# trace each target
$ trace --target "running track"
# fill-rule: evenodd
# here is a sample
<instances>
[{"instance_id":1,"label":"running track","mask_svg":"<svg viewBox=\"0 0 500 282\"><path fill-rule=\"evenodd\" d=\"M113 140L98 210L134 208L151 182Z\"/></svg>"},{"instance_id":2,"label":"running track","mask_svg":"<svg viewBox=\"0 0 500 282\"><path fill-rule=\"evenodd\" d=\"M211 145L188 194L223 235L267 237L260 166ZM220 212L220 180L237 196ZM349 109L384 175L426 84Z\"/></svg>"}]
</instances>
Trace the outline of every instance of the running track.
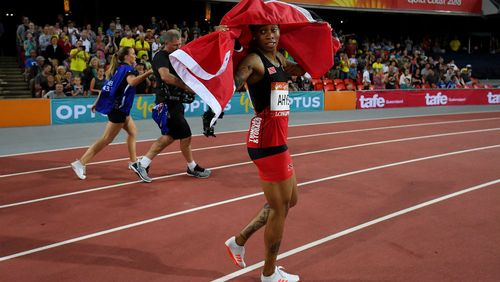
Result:
<instances>
[{"instance_id":1,"label":"running track","mask_svg":"<svg viewBox=\"0 0 500 282\"><path fill-rule=\"evenodd\" d=\"M442 115L297 126L290 128L289 148L293 156L300 192L298 205L290 211L278 263L307 281L500 281L500 112ZM78 180L67 164L83 153L84 149L71 149L0 157L0 281L209 281L213 280L258 281L263 255L262 230L247 243L246 269L238 270L227 256L223 241L239 231L264 203L255 167L250 163L243 144L246 132L218 134L214 140L196 136L192 142L197 163L214 170L209 179L193 179L184 175L185 164L175 143L152 163L151 174L155 182L148 184L138 182L136 176L127 169L126 150L124 144L109 146L87 168L87 181ZM143 153L150 147L150 142L138 142L138 152Z\"/></svg>"}]
</instances>

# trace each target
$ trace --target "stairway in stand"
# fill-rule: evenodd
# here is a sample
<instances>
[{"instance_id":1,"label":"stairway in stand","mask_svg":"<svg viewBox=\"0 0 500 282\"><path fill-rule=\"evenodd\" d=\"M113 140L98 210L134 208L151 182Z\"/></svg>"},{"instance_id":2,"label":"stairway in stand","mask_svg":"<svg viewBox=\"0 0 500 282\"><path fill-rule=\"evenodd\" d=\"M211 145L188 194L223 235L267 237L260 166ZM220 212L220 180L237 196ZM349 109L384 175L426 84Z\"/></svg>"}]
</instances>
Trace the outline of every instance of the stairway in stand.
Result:
<instances>
[{"instance_id":1,"label":"stairway in stand","mask_svg":"<svg viewBox=\"0 0 500 282\"><path fill-rule=\"evenodd\" d=\"M19 67L16 57L0 57L0 99L31 98L31 93L29 89L28 84L24 79L22 71Z\"/></svg>"}]
</instances>

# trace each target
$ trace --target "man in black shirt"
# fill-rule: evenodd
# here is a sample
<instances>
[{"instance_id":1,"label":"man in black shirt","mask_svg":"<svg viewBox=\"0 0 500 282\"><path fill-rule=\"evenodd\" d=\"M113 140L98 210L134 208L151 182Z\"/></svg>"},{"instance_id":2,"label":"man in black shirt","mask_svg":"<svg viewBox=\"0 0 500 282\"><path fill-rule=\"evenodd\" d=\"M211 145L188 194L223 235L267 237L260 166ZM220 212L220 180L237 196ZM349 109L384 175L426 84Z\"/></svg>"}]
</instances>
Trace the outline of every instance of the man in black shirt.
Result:
<instances>
[{"instance_id":1,"label":"man in black shirt","mask_svg":"<svg viewBox=\"0 0 500 282\"><path fill-rule=\"evenodd\" d=\"M145 156L141 158L140 163L144 168L148 168L153 158L169 145L176 140L180 140L180 149L187 162L187 174L199 178L205 178L210 176L211 171L201 167L193 160L191 148L191 131L189 125L184 117L184 107L179 93L185 92L194 93L178 76L171 64L168 55L181 47L181 35L176 29L171 29L166 32L164 48L155 55L152 62L153 72L156 78L157 84L155 91L157 104L153 110L153 118L157 123L161 130L161 136L154 142Z\"/></svg>"}]
</instances>

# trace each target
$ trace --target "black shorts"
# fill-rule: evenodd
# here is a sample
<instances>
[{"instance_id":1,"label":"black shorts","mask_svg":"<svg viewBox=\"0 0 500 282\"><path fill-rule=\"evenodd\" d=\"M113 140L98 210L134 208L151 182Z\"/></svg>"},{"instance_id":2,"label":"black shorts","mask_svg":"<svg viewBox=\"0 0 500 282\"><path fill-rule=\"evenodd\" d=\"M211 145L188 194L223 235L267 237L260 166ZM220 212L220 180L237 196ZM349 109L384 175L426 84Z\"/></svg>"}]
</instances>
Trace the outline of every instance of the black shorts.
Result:
<instances>
[{"instance_id":1,"label":"black shorts","mask_svg":"<svg viewBox=\"0 0 500 282\"><path fill-rule=\"evenodd\" d=\"M184 108L183 104L177 101L167 101L168 111L168 118L167 125L168 123L169 132L166 134L170 136L174 139L182 139L187 138L192 136L189 124L187 122L184 116Z\"/></svg>"},{"instance_id":2,"label":"black shorts","mask_svg":"<svg viewBox=\"0 0 500 282\"><path fill-rule=\"evenodd\" d=\"M125 113L117 109L113 109L109 114L108 112L108 120L113 123L123 123L125 122L128 115Z\"/></svg>"}]
</instances>

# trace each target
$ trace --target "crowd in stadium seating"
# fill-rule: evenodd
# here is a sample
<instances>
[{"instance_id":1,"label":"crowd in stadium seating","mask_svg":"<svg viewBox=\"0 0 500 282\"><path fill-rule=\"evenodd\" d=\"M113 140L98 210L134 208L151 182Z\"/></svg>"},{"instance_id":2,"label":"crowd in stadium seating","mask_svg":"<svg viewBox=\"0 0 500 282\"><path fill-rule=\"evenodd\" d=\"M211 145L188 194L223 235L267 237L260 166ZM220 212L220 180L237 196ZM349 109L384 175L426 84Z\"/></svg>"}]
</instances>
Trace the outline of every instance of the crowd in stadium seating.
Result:
<instances>
[{"instance_id":1,"label":"crowd in stadium seating","mask_svg":"<svg viewBox=\"0 0 500 282\"><path fill-rule=\"evenodd\" d=\"M95 30L89 23L83 27L78 26L71 20L66 21L60 15L55 23L38 26L25 17L17 30L17 43L20 60L23 64L25 77L30 86L33 97L56 97L97 95L104 82L103 73L112 56L120 47L131 46L135 48L138 60L136 68L141 73L151 67L151 59L160 48L163 41L163 35L169 27L164 21L157 22L155 17L151 17L150 23L146 25L131 26L121 23L119 16L106 27L99 26ZM439 46L431 47L425 39L417 45L409 38L402 42L395 43L384 39L371 41L358 39L353 36L341 36L343 48L337 53L334 67L323 78L315 79L308 76L292 78L289 82L291 90L354 90L387 89L442 88L460 88L483 87L472 78L470 65L458 67L453 60L446 62L439 56L435 59L427 54L435 54L445 51ZM202 31L196 21L189 27L185 21L181 24L170 26L181 31L183 44L208 32ZM137 88L138 93L150 93L155 83L152 75ZM450 43L450 50L455 49L458 42Z\"/></svg>"}]
</instances>

